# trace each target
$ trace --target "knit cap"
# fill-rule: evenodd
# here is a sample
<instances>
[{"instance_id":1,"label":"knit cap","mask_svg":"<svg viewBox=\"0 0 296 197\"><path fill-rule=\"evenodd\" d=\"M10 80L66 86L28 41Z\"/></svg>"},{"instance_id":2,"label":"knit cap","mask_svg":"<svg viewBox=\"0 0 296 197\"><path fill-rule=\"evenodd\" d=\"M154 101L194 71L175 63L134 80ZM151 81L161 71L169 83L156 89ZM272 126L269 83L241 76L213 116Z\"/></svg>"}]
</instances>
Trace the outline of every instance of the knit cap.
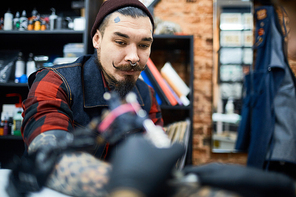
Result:
<instances>
[{"instance_id":1,"label":"knit cap","mask_svg":"<svg viewBox=\"0 0 296 197\"><path fill-rule=\"evenodd\" d=\"M132 7L136 7L140 9L146 13L150 19L151 22L154 29L154 24L153 17L150 12L144 4L138 0L108 0L103 2L96 17L96 19L91 30L91 37L93 37L95 35L96 31L99 27L105 17L109 14L121 8L130 6Z\"/></svg>"}]
</instances>

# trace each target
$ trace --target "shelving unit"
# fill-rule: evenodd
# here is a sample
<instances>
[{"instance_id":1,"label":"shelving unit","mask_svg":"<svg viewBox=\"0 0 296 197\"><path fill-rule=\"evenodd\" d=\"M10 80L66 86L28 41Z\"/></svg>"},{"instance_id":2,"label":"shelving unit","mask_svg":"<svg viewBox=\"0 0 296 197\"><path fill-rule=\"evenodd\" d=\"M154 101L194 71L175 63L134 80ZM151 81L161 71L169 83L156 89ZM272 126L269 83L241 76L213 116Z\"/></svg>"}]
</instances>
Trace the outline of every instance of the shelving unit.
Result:
<instances>
[{"instance_id":1,"label":"shelving unit","mask_svg":"<svg viewBox=\"0 0 296 197\"><path fill-rule=\"evenodd\" d=\"M253 48L252 50L253 42L253 34L252 30L253 26L253 17L250 6L238 6L234 7L230 6L226 6L221 8L220 18L219 33L219 46L220 44L218 55L219 60L218 67L218 82L220 86L221 94L221 98L223 102L224 107L230 97L234 100L235 109L238 114L241 110L241 100L243 80L245 74L248 73L252 64Z\"/></svg>"},{"instance_id":2,"label":"shelving unit","mask_svg":"<svg viewBox=\"0 0 296 197\"><path fill-rule=\"evenodd\" d=\"M93 49L90 34L90 30L94 21L99 8L103 0L82 0L84 3L86 27L84 31L77 31L65 29L58 30L32 31L19 31L15 30L9 31L0 30L0 41L1 43L0 50L18 50L22 51L26 58L31 51L35 55L44 55L63 56L63 46L68 43L84 43L84 49L85 53L92 53ZM68 16L72 18L80 17L80 10L71 8L72 0L64 0L63 3L57 0L44 2L36 0L23 1L17 0L12 0L10 1L5 1L0 8L0 13L3 17L5 13L9 8L14 17L17 11L21 13L25 9L28 17L32 16L31 13L34 8L42 15L49 15L51 12L50 8L55 8L57 16L66 17Z\"/></svg>"},{"instance_id":3,"label":"shelving unit","mask_svg":"<svg viewBox=\"0 0 296 197\"><path fill-rule=\"evenodd\" d=\"M191 124L188 149L186 160L186 164L192 164L192 138L193 106L193 90L194 92L193 83L194 78L193 73L194 58L193 49L193 36L189 35L184 36L174 35L154 35L154 41L152 45L151 56L150 56L156 67L160 70L165 63L169 61L182 79L190 88L190 94L188 97L190 101L190 106L175 106L161 105L161 108L165 125L178 121L182 121L189 117Z\"/></svg>"},{"instance_id":4,"label":"shelving unit","mask_svg":"<svg viewBox=\"0 0 296 197\"><path fill-rule=\"evenodd\" d=\"M65 29L58 30L32 31L22 31L14 30L8 31L0 30L0 44L1 42L0 51L4 50L21 51L26 59L29 53L33 53L35 55L45 55L51 57L63 57L63 45L70 43L84 43L84 50L85 54L94 52L91 42L90 30L94 21L99 8L103 0L82 0L84 3L86 27L84 31L77 31ZM65 0L62 2L58 0L48 1L29 0L29 1L12 0L2 2L0 9L0 14L3 17L5 13L9 8L14 17L17 11L21 12L26 9L27 17L31 17L31 11L35 8L41 15L45 14L49 15L51 12L50 8L55 8L57 15L64 17L69 16L73 18L81 16L80 10L71 8L72 0ZM13 155L21 156L24 151L24 145L21 136L0 136L0 162L2 168L7 168L9 162L13 157ZM7 83L0 83L0 112L2 112L2 104L13 104L19 101L15 97L6 98L5 95L9 93L21 93L23 101L27 97L28 89L27 84L16 84L12 82ZM13 81L12 77L9 81Z\"/></svg>"},{"instance_id":5,"label":"shelving unit","mask_svg":"<svg viewBox=\"0 0 296 197\"><path fill-rule=\"evenodd\" d=\"M252 4L250 1L234 0L221 0L214 3L214 18L213 41L214 51L213 94L212 139L212 152L218 153L235 153L234 146L236 140L237 130L239 125L242 106L243 84L245 75L250 71L253 60L253 23Z\"/></svg>"},{"instance_id":6,"label":"shelving unit","mask_svg":"<svg viewBox=\"0 0 296 197\"><path fill-rule=\"evenodd\" d=\"M63 46L68 43L84 43L85 51L86 55L94 52L91 42L90 33L89 33L98 10L99 6L103 1L85 0L86 26L85 31L64 30L28 31L21 32L16 30L8 31L0 30L0 41L1 43L0 50L21 50L26 57L31 52L35 55L44 55L63 56ZM191 92L188 99L192 102L190 106L161 106L162 111L165 124L168 124L189 118L192 124L193 108L193 36L161 35L155 35L151 53L151 58L159 69L163 66L166 61L170 61L181 77L190 88ZM50 12L50 7L55 7L58 14L64 11L68 13L72 12L71 8L71 0L65 0L62 4L57 0L45 3L37 0L30 0L30 4L21 1L17 6L7 2L0 8L0 13L4 14L9 6L13 14L17 11L27 10L27 15L35 6L39 13ZM24 145L21 137L17 136L0 136L0 161L2 168L6 168L14 155L21 156L24 151ZM17 84L10 82L8 83L0 83L0 113L2 110L2 104L13 104L19 101L17 98L6 98L5 95L9 93L21 93L23 101L27 97L28 89L27 84ZM191 164L192 146L192 134L190 134L190 142L186 164ZM15 5L19 1L12 0ZM192 133L192 125L190 131Z\"/></svg>"}]
</instances>

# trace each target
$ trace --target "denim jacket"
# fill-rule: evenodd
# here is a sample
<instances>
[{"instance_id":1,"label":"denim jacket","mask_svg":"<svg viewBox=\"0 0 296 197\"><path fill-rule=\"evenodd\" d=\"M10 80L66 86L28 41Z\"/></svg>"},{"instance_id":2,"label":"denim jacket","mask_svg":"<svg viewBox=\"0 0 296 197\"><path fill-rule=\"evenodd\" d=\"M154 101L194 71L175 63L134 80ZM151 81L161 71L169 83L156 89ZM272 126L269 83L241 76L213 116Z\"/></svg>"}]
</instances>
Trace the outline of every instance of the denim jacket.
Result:
<instances>
[{"instance_id":1,"label":"denim jacket","mask_svg":"<svg viewBox=\"0 0 296 197\"><path fill-rule=\"evenodd\" d=\"M92 120L92 118L100 116L102 112L102 110L108 108L108 104L103 97L103 94L109 89L104 86L101 71L98 67L95 62L95 54L93 55L89 55L83 56L79 58L74 62L68 64L56 65L52 67L46 68L51 70L60 76L66 86L67 90L68 103L73 113L74 126L75 128L84 127ZM135 86L132 90L137 96L138 101L141 106L148 114L151 108L152 102L152 97L151 92L148 86L145 82L140 79L138 79ZM104 149L104 145L97 150L96 156L101 157ZM35 78L35 74L32 74L29 79L29 86L30 88Z\"/></svg>"}]
</instances>

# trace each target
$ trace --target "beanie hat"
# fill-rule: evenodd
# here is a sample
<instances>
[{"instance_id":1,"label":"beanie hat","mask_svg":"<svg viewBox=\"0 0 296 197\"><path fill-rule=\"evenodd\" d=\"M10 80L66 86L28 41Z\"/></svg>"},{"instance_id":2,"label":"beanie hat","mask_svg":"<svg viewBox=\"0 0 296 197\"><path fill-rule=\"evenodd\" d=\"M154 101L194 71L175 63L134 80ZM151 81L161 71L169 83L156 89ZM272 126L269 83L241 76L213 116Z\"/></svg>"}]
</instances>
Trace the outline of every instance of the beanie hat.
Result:
<instances>
[{"instance_id":1,"label":"beanie hat","mask_svg":"<svg viewBox=\"0 0 296 197\"><path fill-rule=\"evenodd\" d=\"M91 37L93 37L95 35L96 31L99 27L105 17L109 14L121 8L130 6L132 7L136 7L140 9L146 13L150 19L151 22L154 29L154 24L153 17L150 12L145 5L138 0L108 0L103 2L96 17L96 19L91 30Z\"/></svg>"}]
</instances>

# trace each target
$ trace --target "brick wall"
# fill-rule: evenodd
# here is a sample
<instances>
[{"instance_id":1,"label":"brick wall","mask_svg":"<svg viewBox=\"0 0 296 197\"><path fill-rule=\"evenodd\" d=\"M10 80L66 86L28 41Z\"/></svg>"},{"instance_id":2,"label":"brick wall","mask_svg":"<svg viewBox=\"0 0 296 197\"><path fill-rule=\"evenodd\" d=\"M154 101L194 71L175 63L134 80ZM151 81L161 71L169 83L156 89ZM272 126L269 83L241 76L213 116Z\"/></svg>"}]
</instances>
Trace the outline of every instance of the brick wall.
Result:
<instances>
[{"instance_id":1,"label":"brick wall","mask_svg":"<svg viewBox=\"0 0 296 197\"><path fill-rule=\"evenodd\" d=\"M183 33L195 36L194 37L194 99L193 104L194 108L193 123L193 164L196 165L213 161L237 163L241 163L244 164L246 160L246 155L242 154L215 154L211 153L211 129L212 101L213 97L212 92L213 57L213 0L198 0L191 2L186 2L186 0L162 0L154 7L154 15L162 20L175 22L181 26Z\"/></svg>"},{"instance_id":2,"label":"brick wall","mask_svg":"<svg viewBox=\"0 0 296 197\"><path fill-rule=\"evenodd\" d=\"M217 154L211 153L211 113L213 96L212 93L213 58L213 0L196 0L192 2L186 2L186 0L161 0L154 9L154 15L163 20L175 22L181 26L183 33L187 34L194 35L194 102L193 131L193 164L200 164L214 161L245 164L246 160L246 154ZM296 73L296 57L289 56L289 63L294 73Z\"/></svg>"}]
</instances>

